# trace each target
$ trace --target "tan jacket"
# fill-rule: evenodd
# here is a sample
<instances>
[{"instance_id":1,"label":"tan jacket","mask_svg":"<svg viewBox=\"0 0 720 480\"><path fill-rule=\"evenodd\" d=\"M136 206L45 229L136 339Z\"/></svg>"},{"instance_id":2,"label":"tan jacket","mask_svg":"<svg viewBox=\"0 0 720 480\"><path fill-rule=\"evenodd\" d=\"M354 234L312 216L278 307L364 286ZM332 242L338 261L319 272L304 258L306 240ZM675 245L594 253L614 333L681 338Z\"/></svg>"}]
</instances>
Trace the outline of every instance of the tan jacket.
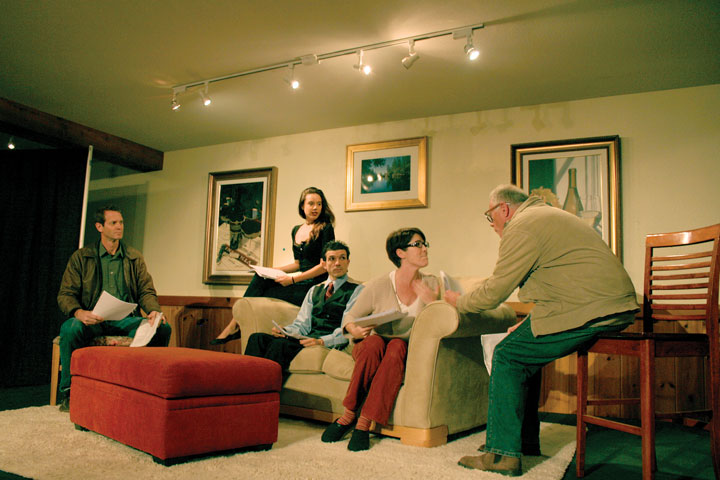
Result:
<instances>
[{"instance_id":1,"label":"tan jacket","mask_svg":"<svg viewBox=\"0 0 720 480\"><path fill-rule=\"evenodd\" d=\"M532 331L535 336L554 333L579 327L591 320L622 312L638 310L634 287L622 264L596 232L577 217L562 210L545 204L539 197L532 196L517 209L505 227L499 249L499 257L492 275L473 291L458 298L457 309L464 313L495 308L519 286L519 299L523 302L535 303L532 313Z\"/></svg>"},{"instance_id":2,"label":"tan jacket","mask_svg":"<svg viewBox=\"0 0 720 480\"><path fill-rule=\"evenodd\" d=\"M75 251L70 258L63 275L57 299L60 309L66 317L70 317L77 309L90 310L95 306L102 292L102 277L98 248L99 242ZM136 303L148 314L153 311L161 311L157 298L152 278L147 270L142 254L137 250L123 243L124 252L123 263L123 273L131 303ZM134 315L140 315L137 309Z\"/></svg>"}]
</instances>

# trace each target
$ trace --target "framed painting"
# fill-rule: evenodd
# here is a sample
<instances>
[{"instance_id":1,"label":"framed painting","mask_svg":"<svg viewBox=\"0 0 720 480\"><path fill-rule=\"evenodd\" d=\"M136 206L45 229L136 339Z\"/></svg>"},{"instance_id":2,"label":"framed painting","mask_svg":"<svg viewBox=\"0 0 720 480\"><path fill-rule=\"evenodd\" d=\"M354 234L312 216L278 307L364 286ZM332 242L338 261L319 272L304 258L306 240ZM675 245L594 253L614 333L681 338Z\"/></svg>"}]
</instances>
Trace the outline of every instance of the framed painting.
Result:
<instances>
[{"instance_id":1,"label":"framed painting","mask_svg":"<svg viewBox=\"0 0 720 480\"><path fill-rule=\"evenodd\" d=\"M413 138L347 146L347 156L346 171L347 181L345 211L358 211L392 209L427 207L427 137Z\"/></svg>"},{"instance_id":2,"label":"framed painting","mask_svg":"<svg viewBox=\"0 0 720 480\"><path fill-rule=\"evenodd\" d=\"M616 256L622 259L621 248L620 172L620 136L609 136L533 143L517 144L511 146L512 182L530 194L537 194L549 204L575 214L589 225L604 239Z\"/></svg>"},{"instance_id":3,"label":"framed painting","mask_svg":"<svg viewBox=\"0 0 720 480\"><path fill-rule=\"evenodd\" d=\"M203 282L207 284L248 284L254 274L249 265L271 266L272 261L274 216L275 210L277 168L266 168L210 173L209 177Z\"/></svg>"}]
</instances>

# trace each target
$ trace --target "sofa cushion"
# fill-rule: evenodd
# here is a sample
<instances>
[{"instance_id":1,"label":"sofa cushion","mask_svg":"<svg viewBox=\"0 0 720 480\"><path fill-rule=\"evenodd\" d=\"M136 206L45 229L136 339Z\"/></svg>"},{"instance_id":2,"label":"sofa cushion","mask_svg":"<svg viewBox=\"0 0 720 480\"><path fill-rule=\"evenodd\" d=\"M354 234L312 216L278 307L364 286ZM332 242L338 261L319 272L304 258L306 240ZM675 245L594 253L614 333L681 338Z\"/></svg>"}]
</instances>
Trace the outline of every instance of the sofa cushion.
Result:
<instances>
[{"instance_id":1,"label":"sofa cushion","mask_svg":"<svg viewBox=\"0 0 720 480\"><path fill-rule=\"evenodd\" d=\"M304 348L297 354L290 364L288 370L292 373L322 373L323 362L330 351L328 348L318 345Z\"/></svg>"},{"instance_id":2,"label":"sofa cushion","mask_svg":"<svg viewBox=\"0 0 720 480\"><path fill-rule=\"evenodd\" d=\"M350 381L354 367L354 361L351 355L339 350L333 349L328 353L322 366L323 373L340 380L345 380Z\"/></svg>"}]
</instances>

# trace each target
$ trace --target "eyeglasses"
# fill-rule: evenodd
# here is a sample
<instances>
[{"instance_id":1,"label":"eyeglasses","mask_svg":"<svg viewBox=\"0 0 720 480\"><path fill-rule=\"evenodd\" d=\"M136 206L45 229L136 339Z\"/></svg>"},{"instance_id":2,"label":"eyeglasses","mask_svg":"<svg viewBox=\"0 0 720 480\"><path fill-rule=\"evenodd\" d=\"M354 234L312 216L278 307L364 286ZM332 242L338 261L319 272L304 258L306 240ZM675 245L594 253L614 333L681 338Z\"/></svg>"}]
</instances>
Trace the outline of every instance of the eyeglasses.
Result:
<instances>
[{"instance_id":1,"label":"eyeglasses","mask_svg":"<svg viewBox=\"0 0 720 480\"><path fill-rule=\"evenodd\" d=\"M506 202L502 202L497 204L493 207L484 212L484 214L489 223L493 223L493 219L490 213L499 207L504 204L506 204Z\"/></svg>"},{"instance_id":2,"label":"eyeglasses","mask_svg":"<svg viewBox=\"0 0 720 480\"><path fill-rule=\"evenodd\" d=\"M424 247L429 248L430 245L429 242L425 241L417 241L406 245L405 248L409 247L413 247L420 248L424 246Z\"/></svg>"}]
</instances>

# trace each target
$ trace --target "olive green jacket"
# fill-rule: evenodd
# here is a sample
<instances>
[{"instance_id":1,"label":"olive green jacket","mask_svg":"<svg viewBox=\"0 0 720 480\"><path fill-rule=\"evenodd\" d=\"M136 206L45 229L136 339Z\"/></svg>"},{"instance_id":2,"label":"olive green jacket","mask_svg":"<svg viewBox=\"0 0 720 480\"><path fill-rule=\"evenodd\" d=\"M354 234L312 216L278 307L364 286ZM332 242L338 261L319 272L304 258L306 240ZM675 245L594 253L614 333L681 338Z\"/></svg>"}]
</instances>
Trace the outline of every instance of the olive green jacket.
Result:
<instances>
[{"instance_id":1,"label":"olive green jacket","mask_svg":"<svg viewBox=\"0 0 720 480\"><path fill-rule=\"evenodd\" d=\"M98 246L100 242L77 250L71 255L62 278L61 284L57 299L60 309L66 317L72 317L76 309L92 310L97 302L102 292L102 276ZM148 272L142 254L137 250L121 242L124 251L123 262L123 273L131 303L137 303L144 312L161 311L151 276ZM140 312L136 310L133 315L139 316Z\"/></svg>"},{"instance_id":2,"label":"olive green jacket","mask_svg":"<svg viewBox=\"0 0 720 480\"><path fill-rule=\"evenodd\" d=\"M511 219L505 226L499 249L499 257L492 275L473 291L459 297L456 306L461 313L473 312L495 308L510 295L516 287L520 286L518 298L522 301L536 304L531 313L532 329L535 336L560 332L579 327L592 320L623 312L638 310L634 287L622 264L605 243L599 234L577 217L558 208L547 205L538 197L532 196L520 205Z\"/></svg>"}]
</instances>

